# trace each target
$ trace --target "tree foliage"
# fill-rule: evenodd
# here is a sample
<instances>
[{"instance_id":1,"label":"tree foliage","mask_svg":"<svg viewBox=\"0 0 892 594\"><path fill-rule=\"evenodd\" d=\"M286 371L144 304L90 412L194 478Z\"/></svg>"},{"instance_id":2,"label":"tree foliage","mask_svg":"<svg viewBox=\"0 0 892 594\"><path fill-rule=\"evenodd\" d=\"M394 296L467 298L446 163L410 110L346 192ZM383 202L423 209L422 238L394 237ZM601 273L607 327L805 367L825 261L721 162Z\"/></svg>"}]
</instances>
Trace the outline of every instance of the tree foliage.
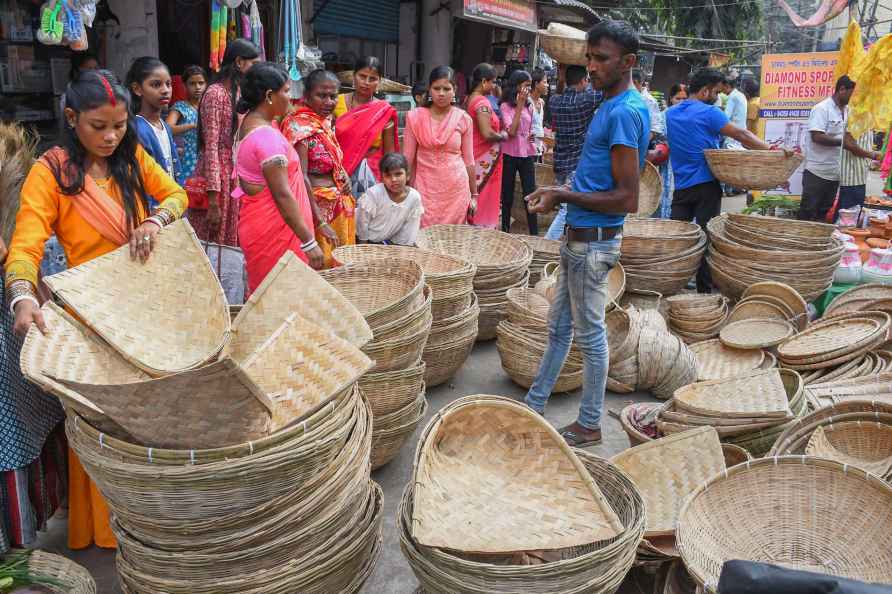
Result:
<instances>
[{"instance_id":1,"label":"tree foliage","mask_svg":"<svg viewBox=\"0 0 892 594\"><path fill-rule=\"evenodd\" d=\"M625 18L643 30L682 37L742 40L747 39L758 39L763 32L761 0L644 0L639 10L629 10L633 6L625 5L609 12L612 18Z\"/></svg>"}]
</instances>

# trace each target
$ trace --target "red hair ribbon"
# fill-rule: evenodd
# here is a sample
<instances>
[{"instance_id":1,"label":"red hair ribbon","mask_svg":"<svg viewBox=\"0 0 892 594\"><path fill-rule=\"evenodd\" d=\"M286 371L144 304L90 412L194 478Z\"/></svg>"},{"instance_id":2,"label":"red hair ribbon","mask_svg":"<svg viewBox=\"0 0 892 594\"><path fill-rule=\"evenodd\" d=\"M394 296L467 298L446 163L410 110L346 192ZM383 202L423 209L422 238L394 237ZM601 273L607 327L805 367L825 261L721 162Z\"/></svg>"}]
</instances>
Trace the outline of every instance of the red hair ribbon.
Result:
<instances>
[{"instance_id":1,"label":"red hair ribbon","mask_svg":"<svg viewBox=\"0 0 892 594\"><path fill-rule=\"evenodd\" d=\"M100 75L100 79L104 87L108 97L109 101L113 107L116 106L116 100L114 92L109 82L105 77Z\"/></svg>"}]
</instances>

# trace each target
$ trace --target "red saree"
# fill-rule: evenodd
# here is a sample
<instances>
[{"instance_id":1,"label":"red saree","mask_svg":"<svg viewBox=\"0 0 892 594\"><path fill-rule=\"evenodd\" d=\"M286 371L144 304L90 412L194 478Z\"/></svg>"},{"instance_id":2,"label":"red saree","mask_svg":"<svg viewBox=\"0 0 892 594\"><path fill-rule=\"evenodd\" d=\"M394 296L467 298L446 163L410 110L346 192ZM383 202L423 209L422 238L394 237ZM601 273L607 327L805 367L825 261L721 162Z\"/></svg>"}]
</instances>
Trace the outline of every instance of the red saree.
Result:
<instances>
[{"instance_id":1,"label":"red saree","mask_svg":"<svg viewBox=\"0 0 892 594\"><path fill-rule=\"evenodd\" d=\"M349 175L353 175L362 160L366 159L376 178L380 180L379 163L384 154L383 147L373 155L367 157L369 151L388 123L392 122L395 130L398 126L398 118L396 110L388 103L382 100L375 100L368 103L355 107L337 119L336 124L336 134L338 142L343 152L343 165ZM398 137L396 134L394 151L399 152L399 144Z\"/></svg>"},{"instance_id":2,"label":"red saree","mask_svg":"<svg viewBox=\"0 0 892 594\"><path fill-rule=\"evenodd\" d=\"M488 108L490 116L490 124L494 132L498 132L501 126L500 119L496 116L488 99L479 94L468 103L467 110L474 122L473 141L476 177L478 192L477 211L473 218L473 224L481 227L494 228L498 227L500 223L500 210L502 170L502 157L499 143L486 140L480 132L477 122L477 113L482 108Z\"/></svg>"}]
</instances>

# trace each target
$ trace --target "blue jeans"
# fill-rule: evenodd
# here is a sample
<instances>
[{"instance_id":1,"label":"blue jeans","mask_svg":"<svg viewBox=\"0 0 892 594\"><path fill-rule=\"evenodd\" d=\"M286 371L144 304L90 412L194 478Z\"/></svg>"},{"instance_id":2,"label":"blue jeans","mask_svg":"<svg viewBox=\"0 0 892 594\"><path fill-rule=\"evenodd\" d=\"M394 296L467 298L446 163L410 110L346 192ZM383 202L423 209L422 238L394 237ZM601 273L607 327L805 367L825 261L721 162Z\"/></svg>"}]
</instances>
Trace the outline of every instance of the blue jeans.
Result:
<instances>
[{"instance_id":1,"label":"blue jeans","mask_svg":"<svg viewBox=\"0 0 892 594\"><path fill-rule=\"evenodd\" d=\"M567 204L561 204L559 211L546 233L545 238L551 240L560 240L563 235L566 223L567 209ZM559 186L572 184L575 175L575 171L568 174L555 174L555 183Z\"/></svg>"},{"instance_id":2,"label":"blue jeans","mask_svg":"<svg viewBox=\"0 0 892 594\"><path fill-rule=\"evenodd\" d=\"M599 429L607 380L609 356L605 318L605 309L608 298L607 275L620 259L621 236L608 241L564 244L561 249L561 265L554 298L549 312L548 329L548 344L536 377L525 399L526 405L539 412L543 412L570 349L574 336L584 361L584 378L582 399L577 423L590 430Z\"/></svg>"}]
</instances>

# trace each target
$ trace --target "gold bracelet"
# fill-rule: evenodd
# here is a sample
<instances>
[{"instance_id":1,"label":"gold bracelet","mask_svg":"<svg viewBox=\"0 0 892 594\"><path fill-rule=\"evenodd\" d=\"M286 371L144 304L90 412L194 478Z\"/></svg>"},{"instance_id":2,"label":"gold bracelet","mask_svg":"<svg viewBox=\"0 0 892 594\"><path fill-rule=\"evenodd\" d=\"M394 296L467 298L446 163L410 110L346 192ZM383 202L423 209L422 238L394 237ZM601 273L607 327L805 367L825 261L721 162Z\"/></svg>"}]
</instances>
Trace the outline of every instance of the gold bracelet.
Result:
<instances>
[{"instance_id":1,"label":"gold bracelet","mask_svg":"<svg viewBox=\"0 0 892 594\"><path fill-rule=\"evenodd\" d=\"M36 296L36 291L30 281L29 281L23 279L14 281L7 286L6 293L7 301L10 302L17 298L27 296Z\"/></svg>"}]
</instances>

